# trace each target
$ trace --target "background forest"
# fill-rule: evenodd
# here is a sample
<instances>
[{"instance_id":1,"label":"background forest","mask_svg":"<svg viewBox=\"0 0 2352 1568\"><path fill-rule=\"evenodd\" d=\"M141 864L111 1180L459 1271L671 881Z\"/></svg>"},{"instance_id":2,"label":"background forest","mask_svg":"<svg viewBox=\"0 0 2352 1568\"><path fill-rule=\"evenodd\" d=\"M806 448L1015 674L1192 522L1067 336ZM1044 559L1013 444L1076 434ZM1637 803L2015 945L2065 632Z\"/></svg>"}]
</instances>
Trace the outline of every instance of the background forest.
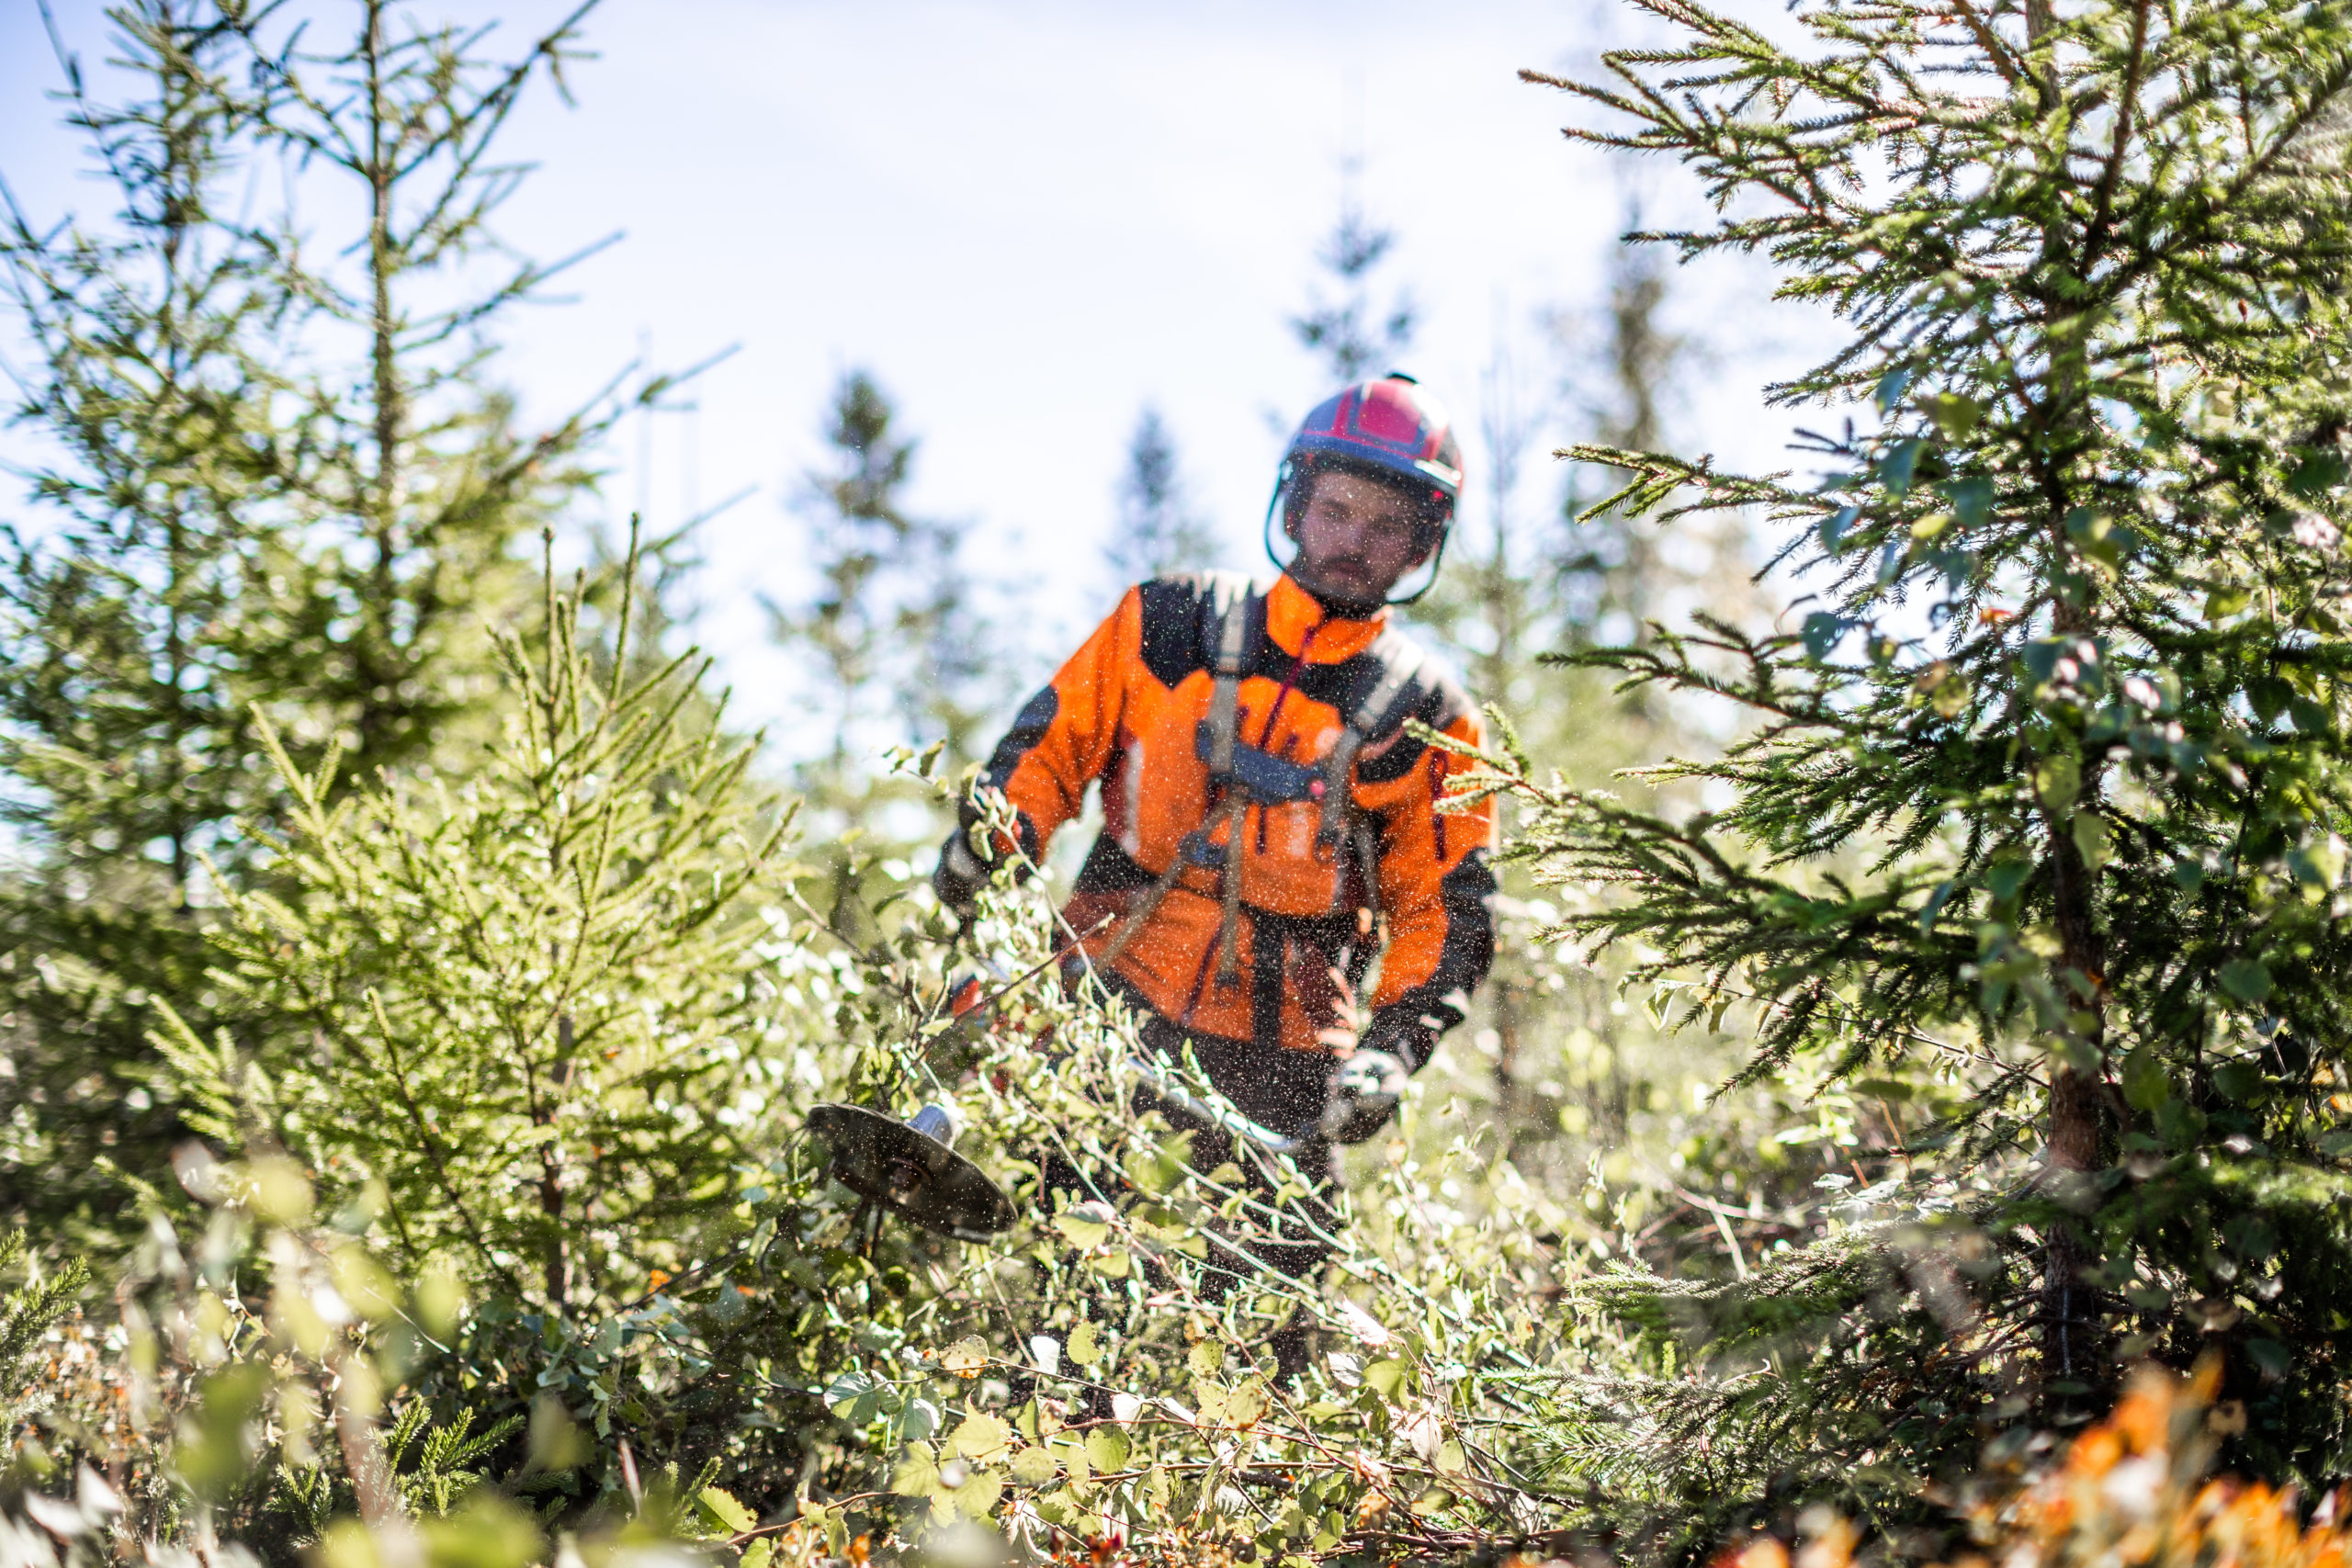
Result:
<instances>
[{"instance_id":1,"label":"background forest","mask_svg":"<svg viewBox=\"0 0 2352 1568\"><path fill-rule=\"evenodd\" d=\"M1485 501L1412 622L1493 705L1499 740L1470 776L1505 812L1497 972L1382 1138L1347 1151L1340 1245L1321 1280L1208 1268L1269 1216L1236 1167L1203 1171L1122 1077L1136 1021L1098 988L1027 983L1060 944L1047 877L994 887L967 932L935 906L928 862L982 751L1047 659L973 526L911 500L922 447L879 368L843 370L786 512L807 591L763 605L818 724L775 738L737 721L683 593L700 518L588 530L615 440L702 389L703 367L625 366L555 421L526 420L503 378L511 322L566 273L501 243L516 106L565 86L587 10L527 40L365 0L290 14L222 0L125 0L102 82L62 51L62 109L105 186L88 212L0 214L25 490L0 562L0 1080L8 1560L481 1564L717 1562L1523 1560L1844 1563L2341 1553L2334 1488L2352 1469L2345 974L2345 322L2352 6L1904 1L1800 8L1786 34L1654 0L1655 42L1555 80L1571 136L1695 172L1713 216L1617 248L1598 299L1517 332L1457 401ZM1781 299L1828 307L1839 333L1823 362L1770 390L1804 429L1789 472L1735 474L1680 421L1712 359L1673 324L1674 262L1722 249L1765 257ZM995 1246L863 1222L803 1125L823 1100L946 1105L1023 1216ZM1410 358L1418 317L1394 244L1350 174L1285 331L1339 382ZM1143 407L1097 540L1103 587L1211 562L1218 548L1163 412ZM1052 1156L1125 1182L1080 1204L1040 1199ZM1305 1321L1310 1368L1277 1381L1268 1338ZM1000 977L981 1015L946 1001L976 968Z\"/></svg>"}]
</instances>

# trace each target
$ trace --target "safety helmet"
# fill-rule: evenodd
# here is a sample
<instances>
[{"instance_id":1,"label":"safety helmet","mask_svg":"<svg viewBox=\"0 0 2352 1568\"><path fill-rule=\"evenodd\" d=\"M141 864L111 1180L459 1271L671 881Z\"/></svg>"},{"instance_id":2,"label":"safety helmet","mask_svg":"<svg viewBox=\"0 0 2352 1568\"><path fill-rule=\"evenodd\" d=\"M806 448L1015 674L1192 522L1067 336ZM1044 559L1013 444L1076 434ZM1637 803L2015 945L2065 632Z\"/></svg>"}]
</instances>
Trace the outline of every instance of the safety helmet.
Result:
<instances>
[{"instance_id":1,"label":"safety helmet","mask_svg":"<svg viewBox=\"0 0 2352 1568\"><path fill-rule=\"evenodd\" d=\"M1417 495L1438 535L1426 577L1412 592L1388 601L1401 604L1419 598L1433 581L1464 479L1460 445L1442 405L1411 376L1394 369L1383 377L1353 384L1316 406L1295 433L1285 452L1266 520L1266 543L1270 558L1286 570L1289 563L1277 547L1275 519L1285 513L1285 495L1303 504L1307 491L1301 488L1318 471L1333 469L1362 471Z\"/></svg>"}]
</instances>

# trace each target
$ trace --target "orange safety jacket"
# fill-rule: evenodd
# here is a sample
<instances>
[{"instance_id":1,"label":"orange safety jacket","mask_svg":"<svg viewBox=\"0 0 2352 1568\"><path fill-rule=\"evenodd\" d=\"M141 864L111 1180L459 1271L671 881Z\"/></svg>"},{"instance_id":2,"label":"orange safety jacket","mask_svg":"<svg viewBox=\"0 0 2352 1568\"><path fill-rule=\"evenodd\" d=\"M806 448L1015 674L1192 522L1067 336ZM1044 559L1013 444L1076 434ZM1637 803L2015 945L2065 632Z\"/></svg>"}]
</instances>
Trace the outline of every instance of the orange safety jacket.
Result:
<instances>
[{"instance_id":1,"label":"orange safety jacket","mask_svg":"<svg viewBox=\"0 0 2352 1568\"><path fill-rule=\"evenodd\" d=\"M1477 745L1483 728L1466 695L1386 621L1334 617L1287 575L1261 593L1236 573L1157 579L1136 587L1019 716L991 758L983 781L1014 807L1021 850L1035 863L1099 780L1106 823L1077 878L1066 916L1136 999L1182 1030L1223 1040L1316 1051L1386 936L1365 1040L1422 1064L1437 1032L1458 1022L1492 962L1490 808L1440 813L1448 778L1470 765L1464 756L1428 746L1405 731L1408 718Z\"/></svg>"}]
</instances>

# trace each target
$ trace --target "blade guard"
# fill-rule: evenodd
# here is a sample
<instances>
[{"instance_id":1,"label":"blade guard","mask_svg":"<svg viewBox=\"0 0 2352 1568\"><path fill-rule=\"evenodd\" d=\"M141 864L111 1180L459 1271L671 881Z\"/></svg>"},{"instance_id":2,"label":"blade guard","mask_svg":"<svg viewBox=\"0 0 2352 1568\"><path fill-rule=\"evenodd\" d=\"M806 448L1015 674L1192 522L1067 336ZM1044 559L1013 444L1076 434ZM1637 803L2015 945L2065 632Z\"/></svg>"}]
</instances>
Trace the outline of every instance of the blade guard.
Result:
<instances>
[{"instance_id":1,"label":"blade guard","mask_svg":"<svg viewBox=\"0 0 2352 1568\"><path fill-rule=\"evenodd\" d=\"M1015 1216L1012 1201L976 1165L949 1147L955 1129L944 1109L926 1104L910 1122L903 1122L865 1107L827 1102L811 1108L807 1127L828 1145L831 1154L831 1174L863 1199L921 1227L961 1241L982 1242L1012 1226Z\"/></svg>"}]
</instances>

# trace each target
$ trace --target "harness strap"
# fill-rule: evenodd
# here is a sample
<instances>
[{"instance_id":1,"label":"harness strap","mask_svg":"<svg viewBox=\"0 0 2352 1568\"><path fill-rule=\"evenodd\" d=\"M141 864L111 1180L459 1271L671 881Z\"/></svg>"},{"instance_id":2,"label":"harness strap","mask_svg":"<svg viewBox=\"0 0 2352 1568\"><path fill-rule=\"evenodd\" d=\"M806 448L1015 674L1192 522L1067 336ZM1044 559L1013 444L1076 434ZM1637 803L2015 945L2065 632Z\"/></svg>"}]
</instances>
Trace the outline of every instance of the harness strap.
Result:
<instances>
[{"instance_id":1,"label":"harness strap","mask_svg":"<svg viewBox=\"0 0 2352 1568\"><path fill-rule=\"evenodd\" d=\"M1220 925L1216 955L1216 981L1221 988L1239 983L1238 945L1244 839L1251 795L1235 773L1238 720L1238 690L1247 661L1250 613L1256 595L1243 591L1227 596L1220 613L1204 758L1213 778L1221 781L1228 793L1216 810L1227 832L1222 858ZM1328 852L1353 827L1352 846L1363 867L1374 928L1380 914L1376 837L1370 822L1353 811L1351 789L1355 759L1369 737L1385 730L1393 710L1421 668L1423 656L1417 645L1402 640L1383 676L1350 716L1324 764L1324 795L1317 846ZM1125 950L1175 886L1189 857L1182 846L1169 866L1136 903L1095 964L1105 967ZM1197 836L1205 841L1213 837L1216 822L1204 822Z\"/></svg>"},{"instance_id":2,"label":"harness strap","mask_svg":"<svg viewBox=\"0 0 2352 1568\"><path fill-rule=\"evenodd\" d=\"M1185 858L1180 848L1170 865L1129 908L1119 927L1102 953L1090 961L1097 970L1107 970L1138 935L1178 881L1185 863Z\"/></svg>"},{"instance_id":3,"label":"harness strap","mask_svg":"<svg viewBox=\"0 0 2352 1568\"><path fill-rule=\"evenodd\" d=\"M1355 824L1355 853L1363 872L1369 924L1367 937L1376 937L1383 911L1379 882L1377 835L1369 814L1357 813Z\"/></svg>"},{"instance_id":4,"label":"harness strap","mask_svg":"<svg viewBox=\"0 0 2352 1568\"><path fill-rule=\"evenodd\" d=\"M1222 905L1216 962L1216 982L1221 988L1238 983L1238 935L1242 859L1249 796L1233 777L1238 723L1238 688L1246 662L1249 617L1254 595L1245 592L1231 597L1221 616L1209 725L1211 777L1224 780L1231 798L1224 811L1227 834L1222 870Z\"/></svg>"},{"instance_id":5,"label":"harness strap","mask_svg":"<svg viewBox=\"0 0 2352 1568\"><path fill-rule=\"evenodd\" d=\"M1404 640L1384 675L1350 716L1325 762L1325 788L1321 820L1317 836L1318 847L1328 852L1341 840L1352 803L1351 787L1356 756L1369 738L1385 728L1393 708L1419 671L1423 656L1417 645ZM1374 869L1367 863L1365 870L1369 878Z\"/></svg>"},{"instance_id":6,"label":"harness strap","mask_svg":"<svg viewBox=\"0 0 2352 1568\"><path fill-rule=\"evenodd\" d=\"M1237 789L1226 812L1227 834L1222 873L1222 906L1216 972L1216 983L1221 989L1238 983L1238 934L1239 920L1242 864L1249 800L1246 794Z\"/></svg>"},{"instance_id":7,"label":"harness strap","mask_svg":"<svg viewBox=\"0 0 2352 1568\"><path fill-rule=\"evenodd\" d=\"M1208 760L1213 777L1228 777L1233 772L1238 717L1238 689L1246 663L1249 614L1254 596L1245 592L1229 597L1221 615L1209 720L1210 753Z\"/></svg>"},{"instance_id":8,"label":"harness strap","mask_svg":"<svg viewBox=\"0 0 2352 1568\"><path fill-rule=\"evenodd\" d=\"M1205 757L1213 777L1231 777L1234 766L1238 720L1238 689L1246 665L1249 615L1254 595L1246 590L1222 593ZM1207 823L1179 848L1168 867L1135 903L1106 947L1091 962L1105 969L1130 946L1176 885L1192 856L1192 841L1196 836L1205 847L1213 825ZM1219 942L1221 983L1226 969L1237 970L1238 856L1248 795L1234 789L1230 803L1221 807L1229 824L1224 872L1226 906Z\"/></svg>"}]
</instances>

